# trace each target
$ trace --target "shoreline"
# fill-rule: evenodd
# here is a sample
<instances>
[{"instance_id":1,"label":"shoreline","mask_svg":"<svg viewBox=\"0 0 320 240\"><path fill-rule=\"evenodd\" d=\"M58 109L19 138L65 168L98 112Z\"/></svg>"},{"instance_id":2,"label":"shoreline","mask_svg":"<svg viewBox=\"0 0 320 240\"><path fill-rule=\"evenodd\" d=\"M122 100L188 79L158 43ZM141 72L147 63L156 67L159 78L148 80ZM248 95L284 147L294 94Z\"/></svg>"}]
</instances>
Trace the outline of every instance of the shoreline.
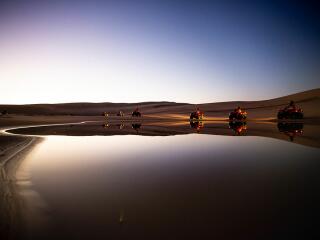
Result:
<instances>
[{"instance_id":1,"label":"shoreline","mask_svg":"<svg viewBox=\"0 0 320 240\"><path fill-rule=\"evenodd\" d=\"M248 121L244 122L216 121L202 121L178 120L152 119L135 119L125 121L121 121L114 119L107 121L98 120L92 121L93 120L78 122L71 121L63 123L53 124L50 123L7 128L7 133L13 136L42 137L54 135L67 136L88 136L129 135L162 136L188 134L193 133L215 135L240 136L257 136L266 137L283 140L312 147L320 148L320 131L319 122L308 119L304 120L278 121ZM242 126L244 126L243 133L242 130Z\"/></svg>"},{"instance_id":2,"label":"shoreline","mask_svg":"<svg viewBox=\"0 0 320 240\"><path fill-rule=\"evenodd\" d=\"M38 137L27 137L19 136L20 139L15 138L6 148L2 149L0 159L0 196L1 194L0 203L1 214L0 221L0 239L19 239L27 233L26 222L24 213L25 209L24 199L20 195L19 187L17 184L16 174L17 170L25 158L36 145L42 141L42 138ZM7 135L0 135L2 137Z\"/></svg>"}]
</instances>

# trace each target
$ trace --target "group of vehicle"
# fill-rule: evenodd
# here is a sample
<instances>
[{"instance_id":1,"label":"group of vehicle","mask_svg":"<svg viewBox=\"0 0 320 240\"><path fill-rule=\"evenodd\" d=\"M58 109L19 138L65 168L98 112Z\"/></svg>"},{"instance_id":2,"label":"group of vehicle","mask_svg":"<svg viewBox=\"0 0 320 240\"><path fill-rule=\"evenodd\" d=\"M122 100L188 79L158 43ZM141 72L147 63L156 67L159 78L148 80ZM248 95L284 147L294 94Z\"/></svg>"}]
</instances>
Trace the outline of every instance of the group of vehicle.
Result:
<instances>
[{"instance_id":1,"label":"group of vehicle","mask_svg":"<svg viewBox=\"0 0 320 240\"><path fill-rule=\"evenodd\" d=\"M290 101L289 105L284 108L279 110L277 116L278 119L303 119L304 115L302 109L296 107L293 101ZM232 121L246 121L247 117L247 112L239 106L238 107L231 112L230 112L229 116L229 120ZM196 111L191 113L190 116L190 120L193 121L198 121L203 120L204 116L204 113L198 108L197 107ZM131 114L132 117L141 117L142 115L138 108L136 108ZM115 115L118 116L123 117L125 114L121 111L120 111ZM105 112L102 114L106 117L110 116L109 115L109 113Z\"/></svg>"},{"instance_id":2,"label":"group of vehicle","mask_svg":"<svg viewBox=\"0 0 320 240\"><path fill-rule=\"evenodd\" d=\"M141 117L142 115L138 108L136 108L131 114L132 117ZM125 115L123 111L120 111L116 113L116 116L120 117L124 117ZM108 117L111 115L107 112L104 112L102 115L106 117Z\"/></svg>"},{"instance_id":3,"label":"group of vehicle","mask_svg":"<svg viewBox=\"0 0 320 240\"><path fill-rule=\"evenodd\" d=\"M247 115L246 111L245 111L239 107L237 108L229 114L229 120L232 121L236 120L241 121L246 120ZM190 116L190 120L193 121L199 121L203 120L204 114L198 107L196 110L196 111L191 113Z\"/></svg>"},{"instance_id":4,"label":"group of vehicle","mask_svg":"<svg viewBox=\"0 0 320 240\"><path fill-rule=\"evenodd\" d=\"M242 107L238 107L229 113L229 128L233 130L237 135L241 135L246 132L247 128L246 122L247 118L247 113ZM303 123L299 122L293 122L279 121L278 126L279 131L289 136L291 141L298 135L302 135ZM290 119L303 119L303 112L301 108L296 107L292 100L288 105L282 109L278 111L277 117L279 120ZM199 133L203 127L204 128L203 120L204 116L204 112L203 112L198 108L190 114L190 127L194 129ZM131 114L132 117L141 117L142 115L137 107ZM141 128L141 123L133 123L131 127L137 131ZM116 115L117 116L122 117L126 115L120 110ZM118 124L119 129L123 129L125 124ZM104 128L108 128L109 124L107 123L103 125ZM110 115L106 112L102 113L107 117Z\"/></svg>"},{"instance_id":5,"label":"group of vehicle","mask_svg":"<svg viewBox=\"0 0 320 240\"><path fill-rule=\"evenodd\" d=\"M303 119L304 115L302 109L296 107L293 101L290 101L289 105L284 108L279 110L277 116L277 118L281 120L284 119ZM238 107L231 112L230 112L229 116L229 120L232 121L246 121L247 117L247 112L239 106ZM198 107L196 111L191 113L190 116L190 120L192 121L196 120L197 121L202 120L204 116L204 114Z\"/></svg>"}]
</instances>

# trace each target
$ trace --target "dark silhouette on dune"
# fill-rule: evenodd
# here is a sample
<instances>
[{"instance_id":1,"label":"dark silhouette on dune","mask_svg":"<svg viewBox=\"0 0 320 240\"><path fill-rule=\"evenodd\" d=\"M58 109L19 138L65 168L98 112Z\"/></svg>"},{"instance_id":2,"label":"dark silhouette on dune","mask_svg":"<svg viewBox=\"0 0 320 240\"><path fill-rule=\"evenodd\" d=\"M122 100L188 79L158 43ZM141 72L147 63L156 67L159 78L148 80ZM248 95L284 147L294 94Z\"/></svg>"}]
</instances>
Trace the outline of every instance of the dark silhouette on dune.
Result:
<instances>
[{"instance_id":1,"label":"dark silhouette on dune","mask_svg":"<svg viewBox=\"0 0 320 240\"><path fill-rule=\"evenodd\" d=\"M277 114L278 119L303 119L304 114L301 108L297 108L294 102L295 101L290 101L289 105L284 108L279 110L278 115Z\"/></svg>"},{"instance_id":2,"label":"dark silhouette on dune","mask_svg":"<svg viewBox=\"0 0 320 240\"><path fill-rule=\"evenodd\" d=\"M241 107L239 105L234 111L230 112L229 116L229 120L232 121L241 121L246 120L247 116L247 112L243 109L239 108Z\"/></svg>"},{"instance_id":3,"label":"dark silhouette on dune","mask_svg":"<svg viewBox=\"0 0 320 240\"><path fill-rule=\"evenodd\" d=\"M191 113L190 116L190 120L202 120L204 116L204 113L200 111L199 107L197 107L196 111Z\"/></svg>"},{"instance_id":4,"label":"dark silhouette on dune","mask_svg":"<svg viewBox=\"0 0 320 240\"><path fill-rule=\"evenodd\" d=\"M132 113L132 117L141 117L142 116L141 113L137 107Z\"/></svg>"}]
</instances>

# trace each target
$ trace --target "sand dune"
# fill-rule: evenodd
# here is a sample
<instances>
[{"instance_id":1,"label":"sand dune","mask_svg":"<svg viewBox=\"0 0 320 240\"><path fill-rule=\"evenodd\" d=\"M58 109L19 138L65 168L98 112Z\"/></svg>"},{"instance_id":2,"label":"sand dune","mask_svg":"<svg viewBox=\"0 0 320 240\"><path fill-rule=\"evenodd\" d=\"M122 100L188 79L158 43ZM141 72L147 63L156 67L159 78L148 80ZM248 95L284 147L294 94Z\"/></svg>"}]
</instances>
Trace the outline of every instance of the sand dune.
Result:
<instances>
[{"instance_id":1,"label":"sand dune","mask_svg":"<svg viewBox=\"0 0 320 240\"><path fill-rule=\"evenodd\" d=\"M144 102L142 103L76 103L54 104L17 105L0 105L0 110L6 109L10 114L27 115L64 115L95 116L99 116L105 111L115 115L120 109L127 115L131 113L133 109L138 105L144 115L156 117L180 118L187 117L191 111L194 111L196 105L187 103L163 102ZM229 112L237 106L240 106L246 108L249 114L249 118L253 119L258 118L262 119L273 118L276 116L278 110L287 104L291 100L295 101L304 111L306 118L320 118L320 88L311 90L290 95L269 100L255 101L239 101L227 102L207 103L198 105L208 118L226 118Z\"/></svg>"}]
</instances>

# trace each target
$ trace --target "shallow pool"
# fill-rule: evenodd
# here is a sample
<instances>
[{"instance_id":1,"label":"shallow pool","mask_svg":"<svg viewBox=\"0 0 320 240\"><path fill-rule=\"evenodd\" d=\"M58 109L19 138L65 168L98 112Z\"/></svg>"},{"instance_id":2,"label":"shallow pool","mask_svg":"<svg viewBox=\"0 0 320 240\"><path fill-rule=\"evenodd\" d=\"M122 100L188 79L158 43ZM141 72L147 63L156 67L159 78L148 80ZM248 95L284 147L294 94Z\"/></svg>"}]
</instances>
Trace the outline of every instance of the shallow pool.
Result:
<instances>
[{"instance_id":1,"label":"shallow pool","mask_svg":"<svg viewBox=\"0 0 320 240\"><path fill-rule=\"evenodd\" d=\"M317 216L319 208L320 172L319 148L310 147L276 139L256 136L225 136L194 133L185 135L163 136L118 135L112 136L48 136L29 153L18 171L17 177L20 191L26 203L29 238L48 237L55 239L159 239L286 239L292 237L304 238L306 232L317 234L318 224L311 219Z\"/></svg>"}]
</instances>

